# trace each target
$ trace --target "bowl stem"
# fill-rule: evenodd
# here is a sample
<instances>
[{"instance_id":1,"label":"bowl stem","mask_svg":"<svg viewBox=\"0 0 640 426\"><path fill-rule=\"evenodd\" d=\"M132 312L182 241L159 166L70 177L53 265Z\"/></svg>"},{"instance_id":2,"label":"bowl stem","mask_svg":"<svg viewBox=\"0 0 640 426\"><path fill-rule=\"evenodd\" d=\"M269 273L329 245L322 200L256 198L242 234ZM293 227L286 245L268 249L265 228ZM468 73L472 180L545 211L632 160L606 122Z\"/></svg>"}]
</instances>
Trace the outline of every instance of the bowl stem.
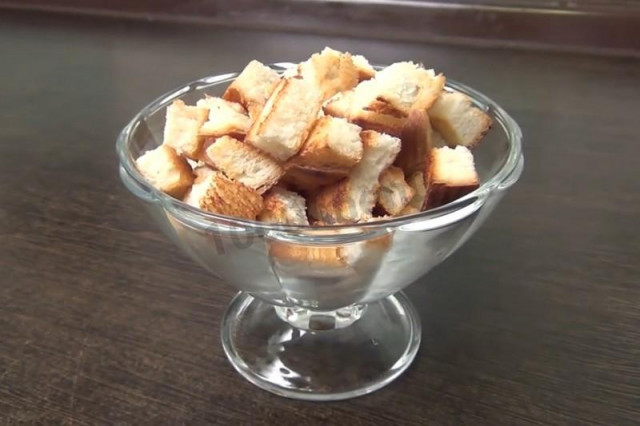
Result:
<instances>
[{"instance_id":1,"label":"bowl stem","mask_svg":"<svg viewBox=\"0 0 640 426\"><path fill-rule=\"evenodd\" d=\"M348 327L361 318L367 306L358 304L331 311L317 311L299 307L283 307L277 306L274 308L276 313L281 320L285 321L295 328L312 331L324 331Z\"/></svg>"},{"instance_id":2,"label":"bowl stem","mask_svg":"<svg viewBox=\"0 0 640 426\"><path fill-rule=\"evenodd\" d=\"M265 390L289 398L318 401L342 400L370 393L390 383L409 367L419 348L421 337L421 328L418 314L405 295L399 293L366 305L354 305L334 311L319 312L301 308L276 307L241 291L233 300L223 318L221 338L225 354L235 369L250 382Z\"/></svg>"}]
</instances>

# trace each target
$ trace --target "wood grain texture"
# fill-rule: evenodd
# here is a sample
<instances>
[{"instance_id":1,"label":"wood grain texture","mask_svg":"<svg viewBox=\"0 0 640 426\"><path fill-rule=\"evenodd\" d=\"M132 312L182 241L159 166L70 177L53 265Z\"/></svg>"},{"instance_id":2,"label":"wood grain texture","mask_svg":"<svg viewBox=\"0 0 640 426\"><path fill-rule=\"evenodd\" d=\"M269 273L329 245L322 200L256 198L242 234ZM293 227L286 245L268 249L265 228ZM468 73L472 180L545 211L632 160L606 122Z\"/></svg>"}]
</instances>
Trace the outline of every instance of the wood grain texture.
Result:
<instances>
[{"instance_id":1,"label":"wood grain texture","mask_svg":"<svg viewBox=\"0 0 640 426\"><path fill-rule=\"evenodd\" d=\"M0 31L0 229L0 424L224 424L579 425L632 425L640 418L640 236L637 231L640 214L639 146L637 129L640 65L637 60L448 47L160 24L74 19L2 13ZM220 317L234 292L231 286L216 281L171 245L159 232L118 179L114 146L116 134L135 112L159 94L194 78L239 69L254 57L265 62L299 60L327 45L362 53L377 64L409 59L421 61L488 94L513 114L525 133L526 170L521 180L482 229L455 255L407 290L423 318L423 343L416 362L399 380L375 394L346 402L325 404L290 401L259 390L240 377L227 362L219 342Z\"/></svg>"}]
</instances>

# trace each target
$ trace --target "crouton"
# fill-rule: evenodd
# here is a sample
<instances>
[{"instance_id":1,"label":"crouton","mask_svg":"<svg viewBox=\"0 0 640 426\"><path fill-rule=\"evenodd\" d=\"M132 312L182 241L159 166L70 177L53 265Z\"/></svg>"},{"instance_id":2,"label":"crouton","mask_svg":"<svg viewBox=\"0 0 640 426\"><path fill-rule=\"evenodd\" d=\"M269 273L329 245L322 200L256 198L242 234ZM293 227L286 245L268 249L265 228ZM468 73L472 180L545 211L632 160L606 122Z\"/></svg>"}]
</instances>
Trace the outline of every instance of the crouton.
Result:
<instances>
[{"instance_id":1,"label":"crouton","mask_svg":"<svg viewBox=\"0 0 640 426\"><path fill-rule=\"evenodd\" d=\"M316 82L302 78L294 77L281 80L264 107L260 115L252 125L245 139L248 143L265 152L280 161L286 161L300 150L314 124L322 105L322 90Z\"/></svg>"},{"instance_id":2,"label":"crouton","mask_svg":"<svg viewBox=\"0 0 640 426\"><path fill-rule=\"evenodd\" d=\"M199 131L199 135L207 137L211 137L215 138L227 135L231 136L237 139L243 139L249 129L251 122L249 117L243 107L237 103L227 101L221 98L208 96L197 102L196 106L207 108L209 111L208 119L201 127Z\"/></svg>"},{"instance_id":3,"label":"crouton","mask_svg":"<svg viewBox=\"0 0 640 426\"><path fill-rule=\"evenodd\" d=\"M322 169L341 169L347 172L361 160L363 148L360 136L361 128L343 119L325 116L318 119L303 147L296 157L292 157L292 162L298 166Z\"/></svg>"},{"instance_id":4,"label":"crouton","mask_svg":"<svg viewBox=\"0 0 640 426\"><path fill-rule=\"evenodd\" d=\"M306 201L303 197L296 193L279 187L274 187L264 196L264 208L258 216L258 221L282 224L297 225L309 225L308 219L306 213Z\"/></svg>"},{"instance_id":5,"label":"crouton","mask_svg":"<svg viewBox=\"0 0 640 426\"><path fill-rule=\"evenodd\" d=\"M444 92L430 109L429 114L434 129L438 131L450 145L460 145L468 147L472 147L476 145L488 131L491 127L492 121L488 114L478 108L474 107L470 98L465 94L458 92Z\"/></svg>"},{"instance_id":6,"label":"crouton","mask_svg":"<svg viewBox=\"0 0 640 426\"><path fill-rule=\"evenodd\" d=\"M166 109L166 120L164 130L163 143L173 148L177 154L196 160L201 150L204 139L200 137L199 132L201 127L207 119L209 112L207 108L195 106L188 106L181 100L176 100Z\"/></svg>"},{"instance_id":7,"label":"crouton","mask_svg":"<svg viewBox=\"0 0 640 426\"><path fill-rule=\"evenodd\" d=\"M183 200L186 203L195 207L214 213L240 218L255 220L257 216L263 209L263 198L254 190L241 183L232 180L228 178L220 171L206 171L198 182L194 184Z\"/></svg>"},{"instance_id":8,"label":"crouton","mask_svg":"<svg viewBox=\"0 0 640 426\"><path fill-rule=\"evenodd\" d=\"M349 176L336 184L323 188L309 198L309 212L314 219L320 220L328 224L345 223L353 223L369 219L376 201L376 195L380 185L379 180L380 174L392 164L400 150L401 144L399 139L391 136L373 131L363 131L361 135L364 147L362 160L353 168Z\"/></svg>"},{"instance_id":9,"label":"crouton","mask_svg":"<svg viewBox=\"0 0 640 426\"><path fill-rule=\"evenodd\" d=\"M429 167L427 189L426 209L438 207L453 201L471 192L479 187L479 178L475 168L473 156L467 147L460 146L453 148L445 147L432 149L430 153Z\"/></svg>"},{"instance_id":10,"label":"crouton","mask_svg":"<svg viewBox=\"0 0 640 426\"><path fill-rule=\"evenodd\" d=\"M168 194L173 197L181 199L192 184L194 180L193 172L186 159L178 156L174 149L167 145L161 145L156 148L145 153L136 160L136 164L138 169L141 173L155 188Z\"/></svg>"},{"instance_id":11,"label":"crouton","mask_svg":"<svg viewBox=\"0 0 640 426\"><path fill-rule=\"evenodd\" d=\"M251 118L256 119L280 80L280 77L276 71L264 65L258 61L252 60L230 85L224 93L223 98L228 101L240 103L248 111Z\"/></svg>"},{"instance_id":12,"label":"crouton","mask_svg":"<svg viewBox=\"0 0 640 426\"><path fill-rule=\"evenodd\" d=\"M262 194L277 183L284 171L278 162L250 145L239 141L229 136L224 136L215 140L205 151L202 157L204 162L214 168L224 172L226 176L251 188Z\"/></svg>"},{"instance_id":13,"label":"crouton","mask_svg":"<svg viewBox=\"0 0 640 426\"><path fill-rule=\"evenodd\" d=\"M415 194L415 190L406 182L404 172L399 167L391 166L382 173L379 180L380 184L380 188L377 200L379 205L383 208L385 212L392 216L398 216L412 199Z\"/></svg>"}]
</instances>

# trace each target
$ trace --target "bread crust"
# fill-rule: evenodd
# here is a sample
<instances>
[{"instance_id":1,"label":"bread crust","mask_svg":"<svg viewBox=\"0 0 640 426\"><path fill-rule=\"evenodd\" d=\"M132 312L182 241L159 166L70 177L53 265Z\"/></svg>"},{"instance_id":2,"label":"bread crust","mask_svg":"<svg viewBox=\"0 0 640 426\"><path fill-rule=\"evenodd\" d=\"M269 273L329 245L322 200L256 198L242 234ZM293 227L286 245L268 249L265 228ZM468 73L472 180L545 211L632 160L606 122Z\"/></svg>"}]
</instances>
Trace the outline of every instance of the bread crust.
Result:
<instances>
[{"instance_id":1,"label":"bread crust","mask_svg":"<svg viewBox=\"0 0 640 426\"><path fill-rule=\"evenodd\" d=\"M208 165L223 172L230 178L244 184L262 194L275 185L284 173L284 169L277 161L250 145L228 136L224 136L217 139L206 149L201 158Z\"/></svg>"},{"instance_id":2,"label":"bread crust","mask_svg":"<svg viewBox=\"0 0 640 426\"><path fill-rule=\"evenodd\" d=\"M358 72L358 80L363 81L371 79L375 76L376 72L374 68L370 64L368 60L362 55L352 55L352 59L355 66Z\"/></svg>"},{"instance_id":3,"label":"bread crust","mask_svg":"<svg viewBox=\"0 0 640 426\"><path fill-rule=\"evenodd\" d=\"M359 125L364 129L373 130L396 136L400 136L406 120L412 110L425 111L433 105L442 91L446 80L442 74L436 75L431 71L409 62L401 62L392 65L376 73L373 79L362 82L352 90L338 95L327 102L324 107L324 112L329 115L346 118Z\"/></svg>"},{"instance_id":4,"label":"bread crust","mask_svg":"<svg viewBox=\"0 0 640 426\"><path fill-rule=\"evenodd\" d=\"M426 205L427 190L426 186L425 175L424 171L418 171L409 177L407 183L414 189L414 194L412 198L399 215L415 214L424 210Z\"/></svg>"},{"instance_id":5,"label":"bread crust","mask_svg":"<svg viewBox=\"0 0 640 426\"><path fill-rule=\"evenodd\" d=\"M256 119L280 80L278 73L256 60L252 60L231 84L224 93L223 98L228 101L240 103L248 111L251 118Z\"/></svg>"},{"instance_id":6,"label":"bread crust","mask_svg":"<svg viewBox=\"0 0 640 426\"><path fill-rule=\"evenodd\" d=\"M177 155L174 149L167 145L161 145L153 150L148 151L136 160L136 166L143 176L157 189L164 192L173 197L180 199L182 198L194 181L194 175L190 166L185 159Z\"/></svg>"},{"instance_id":7,"label":"bread crust","mask_svg":"<svg viewBox=\"0 0 640 426\"><path fill-rule=\"evenodd\" d=\"M345 174L362 159L362 142L359 135L362 129L358 126L343 119L329 116L323 116L318 119L299 153L291 159L291 163L298 166L322 170L344 170ZM348 152L341 148L348 142L354 147Z\"/></svg>"},{"instance_id":8,"label":"bread crust","mask_svg":"<svg viewBox=\"0 0 640 426\"><path fill-rule=\"evenodd\" d=\"M460 146L454 149L446 147L442 148L435 148L430 151L429 169L425 176L426 181L427 195L425 203L425 210L435 208L449 203L473 191L479 187L479 178L475 170L473 163L473 158L470 152L467 148ZM459 158L460 165L473 168L469 177L463 181L453 182L448 180L446 176L440 174L442 165L440 154L446 152L452 153ZM467 164L470 156L472 164ZM448 168L454 167L450 163Z\"/></svg>"},{"instance_id":9,"label":"bread crust","mask_svg":"<svg viewBox=\"0 0 640 426\"><path fill-rule=\"evenodd\" d=\"M314 124L322 105L322 92L316 83L303 78L293 77L281 80L262 110L260 115L252 125L245 139L248 143L265 152L280 161L286 161L300 150Z\"/></svg>"},{"instance_id":10,"label":"bread crust","mask_svg":"<svg viewBox=\"0 0 640 426\"><path fill-rule=\"evenodd\" d=\"M163 143L173 148L178 155L185 156L192 159L197 160L200 154L204 140L199 134L199 130L208 117L209 109L195 106L188 106L181 100L175 100L172 104L167 107L163 139Z\"/></svg>"},{"instance_id":11,"label":"bread crust","mask_svg":"<svg viewBox=\"0 0 640 426\"><path fill-rule=\"evenodd\" d=\"M325 186L333 184L343 179L348 175L348 171L341 169L321 169L299 166L295 164L287 164L285 167L285 173L281 181L286 185L296 190L310 194Z\"/></svg>"},{"instance_id":12,"label":"bread crust","mask_svg":"<svg viewBox=\"0 0 640 426\"><path fill-rule=\"evenodd\" d=\"M435 104L430 108L429 112L431 123L434 129L441 134L449 146L461 145L468 147L475 147L490 129L492 125L492 120L490 116L483 111L473 105L471 99L465 94L458 92L443 92Z\"/></svg>"},{"instance_id":13,"label":"bread crust","mask_svg":"<svg viewBox=\"0 0 640 426\"><path fill-rule=\"evenodd\" d=\"M209 171L198 183L194 184L185 197L185 202L198 208L219 214L234 217L255 220L257 216L263 209L263 198L254 190L241 183L233 181L225 176L222 172L216 171Z\"/></svg>"},{"instance_id":14,"label":"bread crust","mask_svg":"<svg viewBox=\"0 0 640 426\"><path fill-rule=\"evenodd\" d=\"M309 225L308 219L306 215L306 200L298 194L280 187L276 187L269 191L264 197L264 207L262 211L258 216L258 220L265 222L294 225Z\"/></svg>"},{"instance_id":15,"label":"bread crust","mask_svg":"<svg viewBox=\"0 0 640 426\"><path fill-rule=\"evenodd\" d=\"M394 164L402 169L406 176L410 176L416 172L423 171L427 168L427 163L431 146L431 125L426 111L420 110L412 110L407 118L402 129L400 137L402 144L402 148L396 159Z\"/></svg>"},{"instance_id":16,"label":"bread crust","mask_svg":"<svg viewBox=\"0 0 640 426\"><path fill-rule=\"evenodd\" d=\"M454 186L449 185L445 183L431 182L429 186L428 196L425 209L426 210L442 206L466 195L478 188L478 184L474 184Z\"/></svg>"},{"instance_id":17,"label":"bread crust","mask_svg":"<svg viewBox=\"0 0 640 426\"><path fill-rule=\"evenodd\" d=\"M206 120L200 128L198 134L205 139L205 145L208 138L215 138L228 135L241 140L243 139L251 124L250 118L242 105L238 103L228 101L221 98L207 96L199 100L196 105L205 108L209 110L207 122Z\"/></svg>"},{"instance_id":18,"label":"bread crust","mask_svg":"<svg viewBox=\"0 0 640 426\"><path fill-rule=\"evenodd\" d=\"M399 114L397 109L388 104L379 100L375 101L363 109L353 108L353 99L354 95L353 91L348 91L339 94L330 99L323 107L324 114L332 116L346 119L359 126L364 130L372 130L381 133L385 133L396 137L400 136L406 120L406 116Z\"/></svg>"},{"instance_id":19,"label":"bread crust","mask_svg":"<svg viewBox=\"0 0 640 426\"><path fill-rule=\"evenodd\" d=\"M390 166L380 175L380 188L377 200L379 205L383 208L385 212L392 216L398 216L412 199L415 194L415 190L405 181L405 175L400 167Z\"/></svg>"},{"instance_id":20,"label":"bread crust","mask_svg":"<svg viewBox=\"0 0 640 426\"><path fill-rule=\"evenodd\" d=\"M347 178L333 185L324 188L309 197L309 212L312 217L329 224L344 223L353 223L370 219L375 205L377 192L380 186L379 181L380 174L393 163L400 149L400 140L391 136L372 131L363 131L361 135L364 147L363 159L351 172Z\"/></svg>"},{"instance_id":21,"label":"bread crust","mask_svg":"<svg viewBox=\"0 0 640 426\"><path fill-rule=\"evenodd\" d=\"M322 52L314 54L306 61L299 65L299 74L305 78L314 79L321 88L323 92L322 101L328 99L337 93L352 89L358 84L358 69L354 63L350 54L334 50L327 47Z\"/></svg>"}]
</instances>

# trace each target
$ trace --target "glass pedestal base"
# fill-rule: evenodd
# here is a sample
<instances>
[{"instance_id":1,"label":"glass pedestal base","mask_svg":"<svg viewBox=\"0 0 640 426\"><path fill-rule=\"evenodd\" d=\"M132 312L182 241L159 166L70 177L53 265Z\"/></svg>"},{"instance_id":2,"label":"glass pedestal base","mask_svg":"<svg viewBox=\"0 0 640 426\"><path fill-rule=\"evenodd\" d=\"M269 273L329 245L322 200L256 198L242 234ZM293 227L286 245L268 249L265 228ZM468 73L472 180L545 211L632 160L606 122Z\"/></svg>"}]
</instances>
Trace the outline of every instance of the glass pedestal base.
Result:
<instances>
[{"instance_id":1,"label":"glass pedestal base","mask_svg":"<svg viewBox=\"0 0 640 426\"><path fill-rule=\"evenodd\" d=\"M238 293L232 301L224 317L222 325L222 343L227 357L236 370L252 383L268 391L289 398L318 401L342 400L370 393L383 387L399 376L413 361L420 345L421 328L418 314L404 294L398 293L373 303L344 308L337 311L320 312L297 308L278 308L244 293Z\"/></svg>"}]
</instances>

